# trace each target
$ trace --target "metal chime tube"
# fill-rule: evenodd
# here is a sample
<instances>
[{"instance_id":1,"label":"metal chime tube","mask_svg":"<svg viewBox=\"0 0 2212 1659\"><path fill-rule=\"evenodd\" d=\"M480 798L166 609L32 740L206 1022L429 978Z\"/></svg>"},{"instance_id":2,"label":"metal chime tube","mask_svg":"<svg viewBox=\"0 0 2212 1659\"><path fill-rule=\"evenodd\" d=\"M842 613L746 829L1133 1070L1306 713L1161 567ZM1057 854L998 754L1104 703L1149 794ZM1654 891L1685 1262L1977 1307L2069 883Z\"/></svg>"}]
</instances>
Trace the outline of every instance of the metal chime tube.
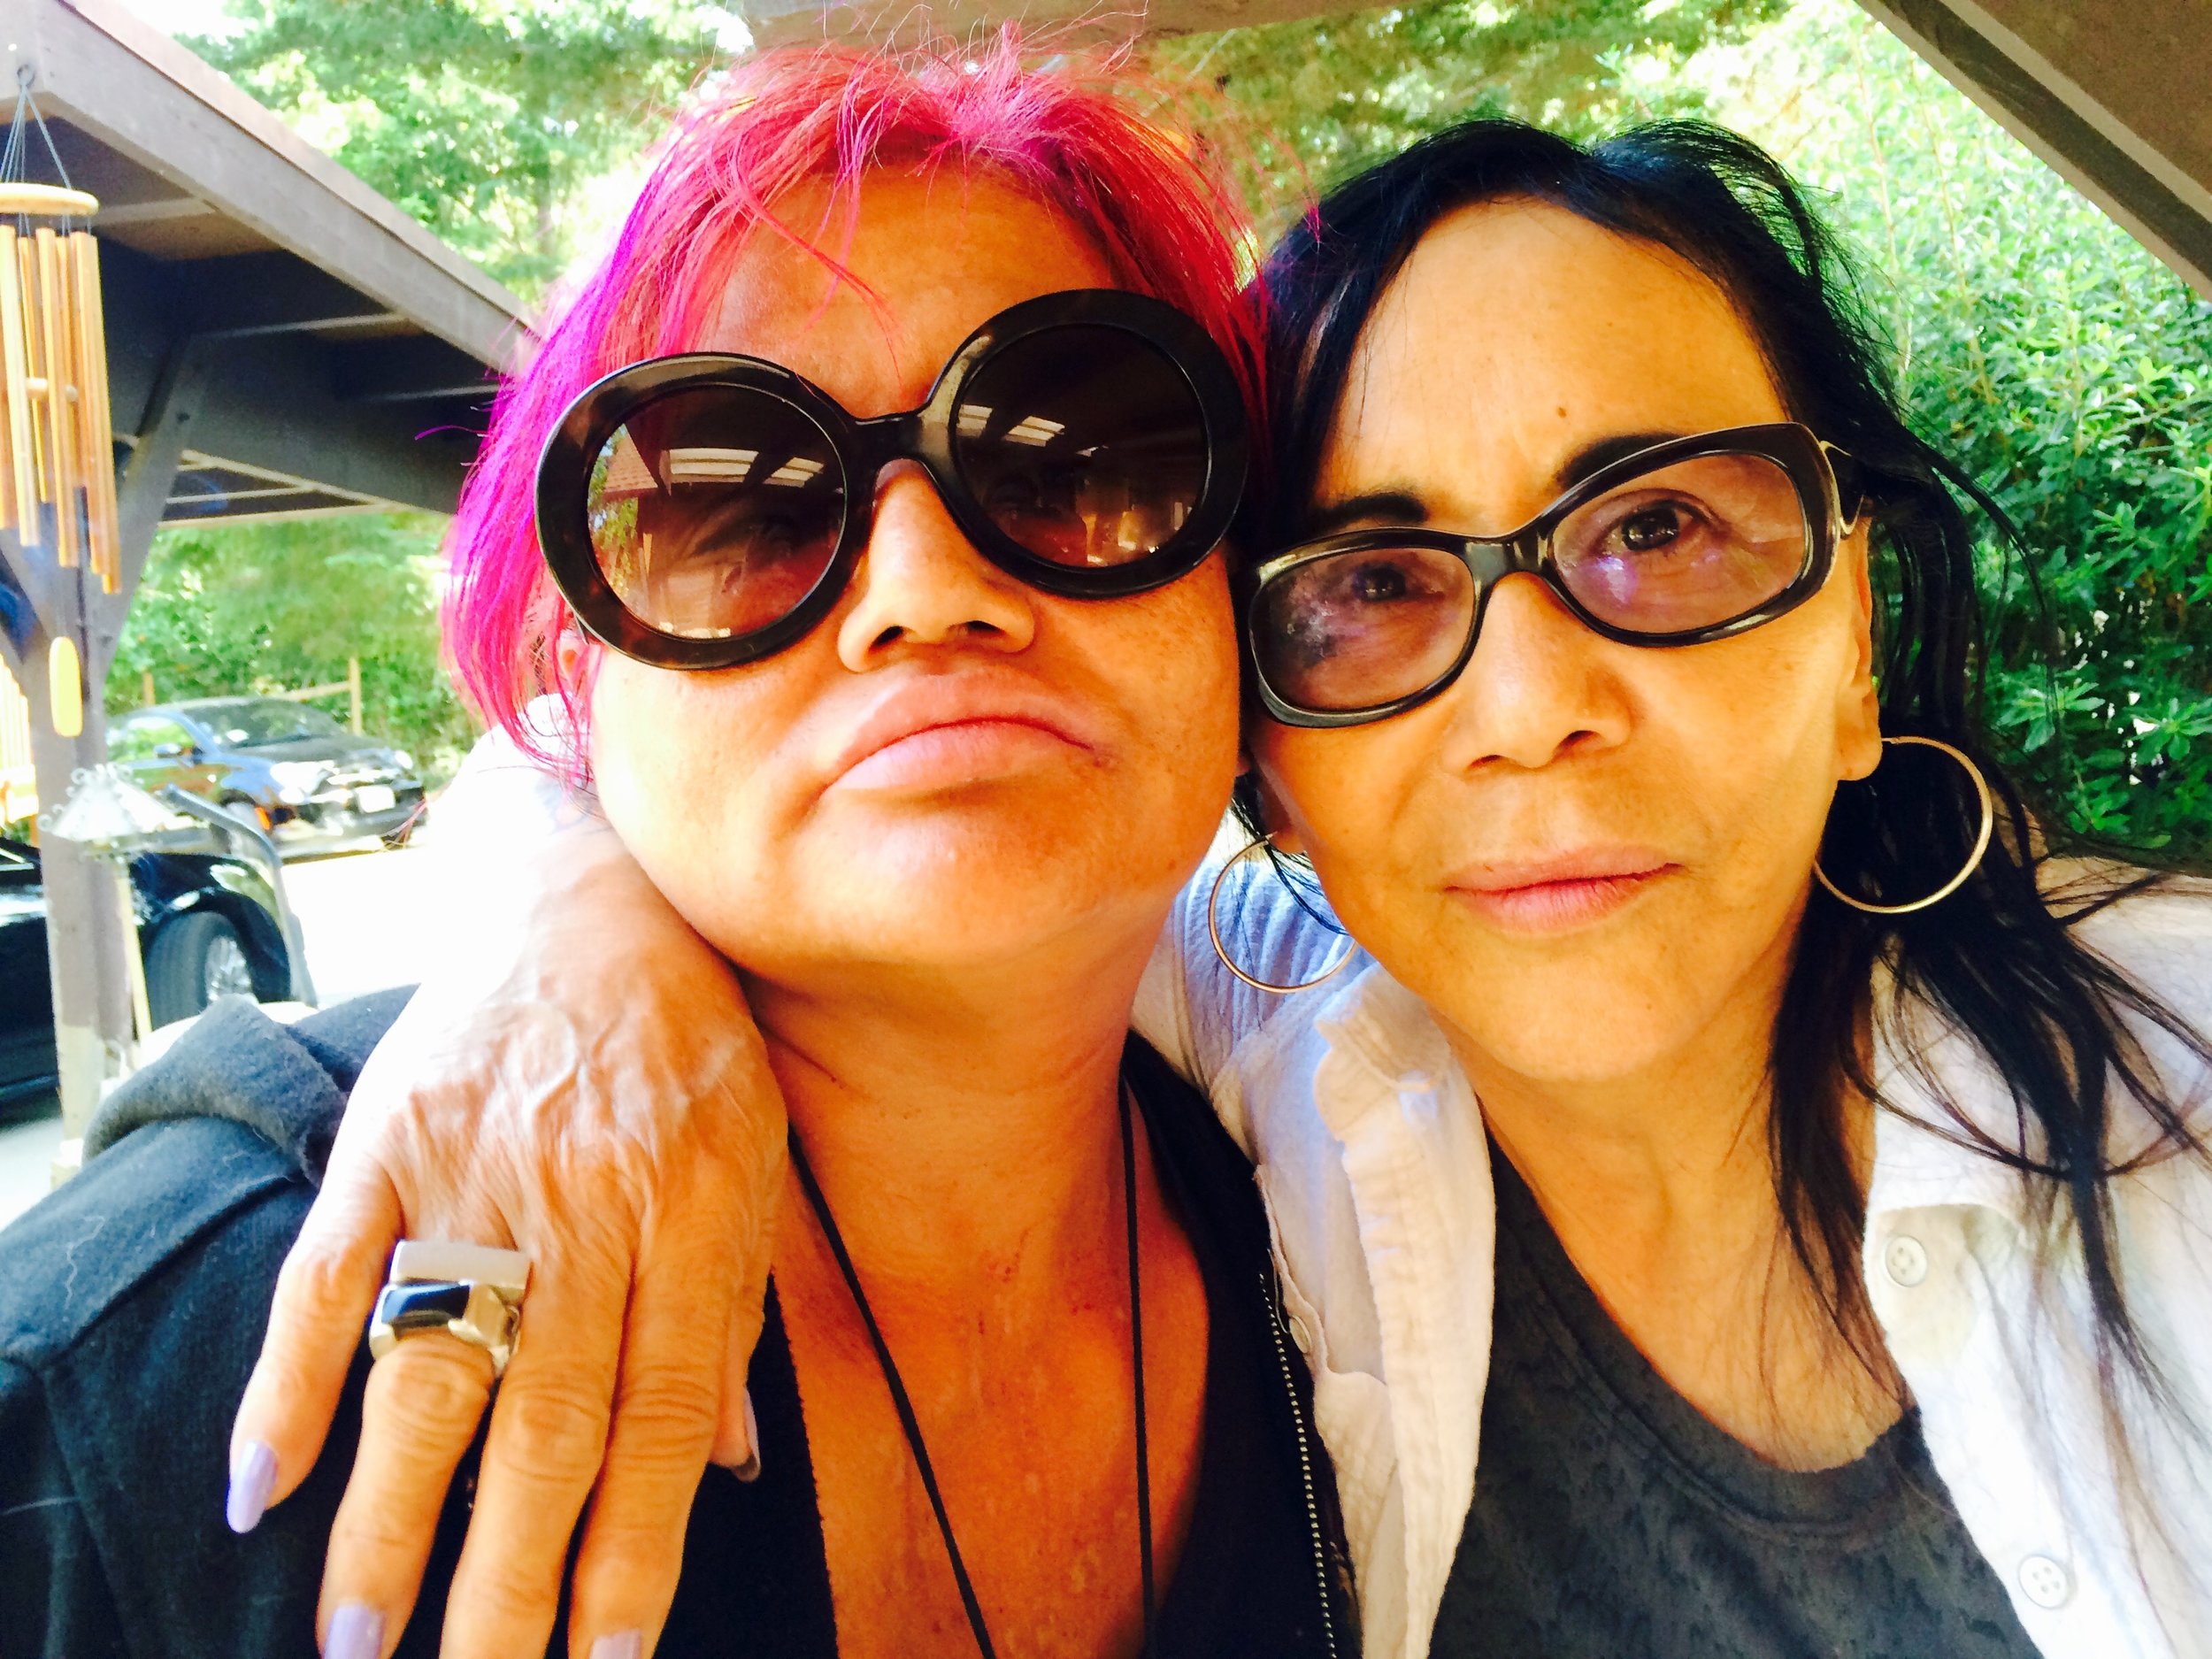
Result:
<instances>
[{"instance_id":1,"label":"metal chime tube","mask_svg":"<svg viewBox=\"0 0 2212 1659\"><path fill-rule=\"evenodd\" d=\"M76 337L74 382L79 390L80 462L83 471L91 564L107 594L117 592L120 579L119 541L102 300L96 242L89 233L79 231L68 236L69 263L74 276Z\"/></svg>"}]
</instances>

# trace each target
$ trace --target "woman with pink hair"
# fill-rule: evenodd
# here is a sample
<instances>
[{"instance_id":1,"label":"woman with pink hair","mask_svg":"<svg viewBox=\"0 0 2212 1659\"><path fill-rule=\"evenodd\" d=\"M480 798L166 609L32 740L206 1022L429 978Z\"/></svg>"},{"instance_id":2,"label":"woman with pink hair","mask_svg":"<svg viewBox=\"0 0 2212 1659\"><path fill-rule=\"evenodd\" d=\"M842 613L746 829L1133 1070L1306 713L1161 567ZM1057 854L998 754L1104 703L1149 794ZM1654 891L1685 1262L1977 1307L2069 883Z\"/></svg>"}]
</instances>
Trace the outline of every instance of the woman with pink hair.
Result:
<instances>
[{"instance_id":1,"label":"woman with pink hair","mask_svg":"<svg viewBox=\"0 0 2212 1659\"><path fill-rule=\"evenodd\" d=\"M1237 764L1237 665L1218 544L1244 486L1254 338L1226 197L1178 142L1076 73L1025 72L1007 44L965 64L826 52L757 58L675 134L607 258L572 291L500 405L455 528L450 643L464 681L517 740L588 778L626 860L567 859L553 889L636 871L737 969L790 1119L789 1164L752 1167L773 1262L748 1407L715 1446L698 1411L739 1333L708 1319L758 1237L742 1231L670 1263L698 1300L639 1298L619 1353L581 1341L630 1291L581 1259L516 1260L504 1235L411 1243L379 1305L373 1364L316 1379L341 1405L327 1446L226 1453L230 1411L255 1360L258 1308L306 1216L320 1158L280 1124L344 1094L396 1007L358 1003L285 1032L242 1008L198 1032L184 1117L127 1094L95 1145L149 1118L18 1230L10 1329L35 1333L1 1371L1 1652L204 1654L484 1652L868 1654L1351 1654L1350 1588L1304 1369L1284 1328L1251 1170L1204 1102L1127 1031L1152 943L1221 821ZM733 1125L712 1158L627 1184L601 1162L562 1194L568 1233L656 1240L663 1207L746 1156ZM595 1485L608 1395L619 1394L627 1451L705 1475L682 1502ZM634 937L574 964L606 1000L626 995ZM588 1498L591 1515L557 1628L550 1593ZM702 1041L736 1044L744 1022L701 991ZM463 1545L472 1513L491 1536L549 1540L547 1553ZM319 1594L326 1548L375 1569ZM527 695L558 689L557 733L525 718ZM488 1388L504 1372L480 1467L470 1443ZM326 1217L391 1201L356 1189L326 1194Z\"/></svg>"}]
</instances>

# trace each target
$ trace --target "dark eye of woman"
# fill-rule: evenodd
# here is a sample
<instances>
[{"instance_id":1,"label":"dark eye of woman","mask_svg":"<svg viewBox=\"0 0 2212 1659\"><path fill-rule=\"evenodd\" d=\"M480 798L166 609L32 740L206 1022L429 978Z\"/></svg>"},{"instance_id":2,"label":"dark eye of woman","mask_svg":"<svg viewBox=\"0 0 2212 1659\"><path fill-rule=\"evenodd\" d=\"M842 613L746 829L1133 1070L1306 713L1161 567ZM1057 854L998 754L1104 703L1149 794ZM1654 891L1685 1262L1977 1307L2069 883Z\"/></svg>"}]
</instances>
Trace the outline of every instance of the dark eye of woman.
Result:
<instances>
[{"instance_id":1,"label":"dark eye of woman","mask_svg":"<svg viewBox=\"0 0 2212 1659\"><path fill-rule=\"evenodd\" d=\"M1404 598L1407 592L1405 572L1395 565L1378 564L1361 567L1353 576L1352 586L1355 595L1364 603L1383 603Z\"/></svg>"},{"instance_id":2,"label":"dark eye of woman","mask_svg":"<svg viewBox=\"0 0 2212 1659\"><path fill-rule=\"evenodd\" d=\"M1681 534L1680 511L1671 504L1640 511L1623 520L1619 527L1620 539L1628 551L1640 553L1658 549L1671 544Z\"/></svg>"}]
</instances>

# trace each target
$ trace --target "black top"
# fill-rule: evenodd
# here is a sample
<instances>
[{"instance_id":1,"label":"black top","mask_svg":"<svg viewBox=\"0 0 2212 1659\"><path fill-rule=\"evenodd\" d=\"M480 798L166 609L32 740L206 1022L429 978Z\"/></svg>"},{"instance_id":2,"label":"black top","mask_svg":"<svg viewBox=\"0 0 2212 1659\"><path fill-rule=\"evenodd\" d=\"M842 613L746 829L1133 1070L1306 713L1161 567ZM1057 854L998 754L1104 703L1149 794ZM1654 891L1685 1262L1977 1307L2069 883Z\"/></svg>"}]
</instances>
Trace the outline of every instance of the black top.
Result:
<instances>
[{"instance_id":1,"label":"black top","mask_svg":"<svg viewBox=\"0 0 2212 1659\"><path fill-rule=\"evenodd\" d=\"M185 1659L308 1654L326 1537L357 1441L366 1351L358 1356L323 1455L298 1492L240 1539L222 1521L229 1424L261 1339L276 1271L305 1214L334 1111L370 1049L403 1003L403 995L363 1000L286 1029L245 1004L222 1005L168 1057L117 1092L88 1143L108 1147L76 1178L0 1235L0 1655ZM1249 1168L1205 1104L1149 1050L1133 1041L1123 1071L1145 1118L1156 1170L1187 1229L1207 1286L1211 1329L1200 1483L1190 1534L1160 1612L1160 1655L1356 1655L1357 1647L1332 1477L1311 1424L1308 1377L1284 1334L1273 1290L1265 1219ZM710 1468L695 1502L675 1606L660 1655L745 1654L808 1656L834 1653L827 1571L788 1348L773 1302L751 1379L764 1451L761 1479L749 1486ZM465 1471L442 1517L422 1597L399 1653L433 1655L472 1488Z\"/></svg>"},{"instance_id":2,"label":"black top","mask_svg":"<svg viewBox=\"0 0 2212 1659\"><path fill-rule=\"evenodd\" d=\"M1155 1629L1155 1659L1357 1653L1342 1607L1322 1608L1316 1541L1333 1534L1333 1485L1305 1410L1292 1418L1288 1402L1307 1397L1307 1384L1277 1317L1272 1273L1265 1270L1265 1227L1240 1244L1250 1171L1210 1112L1152 1051L1133 1038L1125 1063L1167 1197L1183 1220L1208 1293L1210 1331L1200 1473L1189 1530L1171 1581L1163 1586ZM761 1474L749 1485L710 1468L692 1511L684 1574L660 1653L722 1653L730 1630L775 1633L748 1652L826 1657L836 1652L830 1583L795 1373L773 1287L749 1378L761 1441ZM1311 1511L1296 1452L1302 1437L1314 1459L1317 1509ZM1234 1181L1238 1202L1209 1188L1217 1179Z\"/></svg>"},{"instance_id":3,"label":"black top","mask_svg":"<svg viewBox=\"0 0 2212 1659\"><path fill-rule=\"evenodd\" d=\"M2000 1582L1971 1540L1930 1463L1915 1412L1909 1412L1855 1462L1831 1470L1799 1473L1774 1468L1709 1420L1661 1378L1607 1313L1561 1246L1527 1187L1493 1145L1498 1200L1496 1313L1477 1492L1442 1601L1432 1653L1438 1659L1529 1654L1594 1659L2037 1659Z\"/></svg>"}]
</instances>

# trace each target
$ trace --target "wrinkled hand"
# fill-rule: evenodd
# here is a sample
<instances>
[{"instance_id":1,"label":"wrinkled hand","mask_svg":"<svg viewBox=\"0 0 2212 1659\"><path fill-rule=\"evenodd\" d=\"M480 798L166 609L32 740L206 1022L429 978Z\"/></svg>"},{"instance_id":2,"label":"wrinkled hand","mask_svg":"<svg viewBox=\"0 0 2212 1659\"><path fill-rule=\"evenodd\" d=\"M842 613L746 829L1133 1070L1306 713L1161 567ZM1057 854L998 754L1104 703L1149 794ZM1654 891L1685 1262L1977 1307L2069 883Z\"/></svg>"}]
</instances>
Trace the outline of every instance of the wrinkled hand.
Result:
<instances>
[{"instance_id":1,"label":"wrinkled hand","mask_svg":"<svg viewBox=\"0 0 2212 1659\"><path fill-rule=\"evenodd\" d=\"M534 856L521 887L532 895L515 938L459 941L378 1048L353 1092L323 1186L280 1279L268 1335L234 1427L232 1524L247 1525L296 1488L317 1459L396 1241L407 1236L522 1248L534 1261L518 1347L497 1394L466 1542L449 1598L442 1647L448 1659L500 1659L543 1651L554 1621L567 1548L588 1499L591 1508L574 1573L570 1648L593 1659L628 1659L652 1649L675 1588L691 1496L708 1460L741 1465L753 1453L743 1375L761 1326L769 1236L785 1154L782 1102L734 976L670 908L603 826L564 829ZM452 1472L474 1435L493 1380L487 1354L435 1333L407 1339L371 1371L357 1457L330 1540L319 1621L326 1651L360 1659L390 1653L408 1621Z\"/></svg>"}]
</instances>

